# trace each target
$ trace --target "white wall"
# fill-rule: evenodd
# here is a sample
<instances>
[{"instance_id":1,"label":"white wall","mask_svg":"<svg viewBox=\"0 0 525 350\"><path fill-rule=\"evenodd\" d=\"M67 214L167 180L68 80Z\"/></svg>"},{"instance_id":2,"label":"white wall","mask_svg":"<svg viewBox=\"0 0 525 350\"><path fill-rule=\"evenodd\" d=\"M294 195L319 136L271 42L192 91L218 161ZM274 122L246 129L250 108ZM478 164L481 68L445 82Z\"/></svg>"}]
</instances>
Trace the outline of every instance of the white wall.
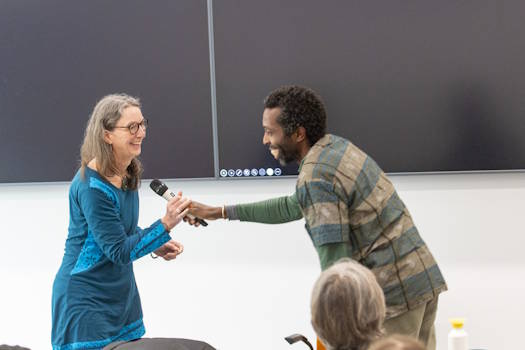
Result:
<instances>
[{"instance_id":1,"label":"white wall","mask_svg":"<svg viewBox=\"0 0 525 350\"><path fill-rule=\"evenodd\" d=\"M311 288L319 272L317 257L301 221L275 226L234 222L212 222L206 229L183 226L174 230L173 236L185 244L185 253L172 263L145 257L135 263L136 276L141 294L148 336L183 337L202 339L223 350L260 349L290 349L282 337L298 331L313 341L314 337L309 321L309 300ZM437 319L438 349L446 350L447 318L454 316L465 316L472 346L500 350L521 348L522 315L525 311L525 243L523 221L525 214L525 173L508 173L500 174L413 175L391 177L409 208L424 238L438 261L449 284L449 291L442 295ZM50 349L50 304L52 281L61 261L68 222L67 184L27 184L23 185L0 185L1 242L0 247L0 343L20 344L35 349ZM215 204L245 202L291 193L294 189L294 179L275 180L217 181L192 181L168 182L169 188L182 190L196 200ZM147 225L163 214L164 201L149 190L147 182L141 188L141 225ZM300 345L294 345L292 349L307 349Z\"/></svg>"}]
</instances>

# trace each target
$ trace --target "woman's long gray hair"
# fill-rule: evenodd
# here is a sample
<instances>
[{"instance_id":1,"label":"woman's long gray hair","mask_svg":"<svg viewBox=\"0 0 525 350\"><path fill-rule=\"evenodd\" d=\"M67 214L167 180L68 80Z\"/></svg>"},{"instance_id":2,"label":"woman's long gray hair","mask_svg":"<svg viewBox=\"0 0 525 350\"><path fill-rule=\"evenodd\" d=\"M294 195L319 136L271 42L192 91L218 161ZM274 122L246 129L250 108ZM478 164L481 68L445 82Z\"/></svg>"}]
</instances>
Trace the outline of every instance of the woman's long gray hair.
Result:
<instances>
[{"instance_id":1,"label":"woman's long gray hair","mask_svg":"<svg viewBox=\"0 0 525 350\"><path fill-rule=\"evenodd\" d=\"M384 294L372 272L364 266L352 260L346 258L340 260L322 273L316 282L312 293L311 304L311 318L313 327L319 338L329 350L357 350L366 349L372 341L383 335L383 323L386 312Z\"/></svg>"},{"instance_id":2,"label":"woman's long gray hair","mask_svg":"<svg viewBox=\"0 0 525 350\"><path fill-rule=\"evenodd\" d=\"M104 130L113 131L125 108L132 106L140 108L141 107L139 99L125 94L112 94L104 97L96 104L85 129L84 141L81 147L81 173L83 177L85 168L92 159L96 159L99 173L104 176L109 177L116 175L120 175L111 145L105 142L104 137ZM128 167L123 182L123 187L134 190L138 188L143 169L141 163L138 158L134 158Z\"/></svg>"}]
</instances>

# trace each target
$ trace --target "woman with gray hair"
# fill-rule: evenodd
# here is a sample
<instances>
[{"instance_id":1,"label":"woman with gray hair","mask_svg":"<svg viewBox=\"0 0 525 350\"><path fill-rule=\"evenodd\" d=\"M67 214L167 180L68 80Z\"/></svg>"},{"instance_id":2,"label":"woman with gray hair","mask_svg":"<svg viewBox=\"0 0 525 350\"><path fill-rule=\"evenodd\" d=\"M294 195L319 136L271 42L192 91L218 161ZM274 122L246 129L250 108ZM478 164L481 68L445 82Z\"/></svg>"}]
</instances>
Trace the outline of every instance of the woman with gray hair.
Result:
<instances>
[{"instance_id":1,"label":"woman with gray hair","mask_svg":"<svg viewBox=\"0 0 525 350\"><path fill-rule=\"evenodd\" d=\"M386 311L385 301L383 292L372 272L362 265L347 258L340 260L322 273L314 285L311 301L311 321L316 334L328 350L365 350L372 341L383 335L383 323Z\"/></svg>"},{"instance_id":2,"label":"woman with gray hair","mask_svg":"<svg viewBox=\"0 0 525 350\"><path fill-rule=\"evenodd\" d=\"M165 215L143 230L137 226L139 206L137 189L140 183L142 168L138 157L141 152L141 145L146 136L147 120L143 117L138 99L123 94L107 95L97 103L88 122L81 151L81 165L70 186L69 195L69 225L63 260L53 285L52 308L52 345L54 350L100 349L114 341L126 341L140 338L145 333L140 298L135 281L132 262L153 252L167 260L172 260L183 251L182 245L172 240L169 233L186 215L191 201L179 195L168 202Z\"/></svg>"}]
</instances>

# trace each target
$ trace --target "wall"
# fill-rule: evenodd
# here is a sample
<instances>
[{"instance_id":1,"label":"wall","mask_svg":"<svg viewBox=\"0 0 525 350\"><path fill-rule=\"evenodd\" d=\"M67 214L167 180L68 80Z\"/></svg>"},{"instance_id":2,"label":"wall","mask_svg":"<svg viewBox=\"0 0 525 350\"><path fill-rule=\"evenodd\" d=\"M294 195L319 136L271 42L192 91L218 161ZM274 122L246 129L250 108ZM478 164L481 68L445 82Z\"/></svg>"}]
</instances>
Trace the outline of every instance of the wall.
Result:
<instances>
[{"instance_id":1,"label":"wall","mask_svg":"<svg viewBox=\"0 0 525 350\"><path fill-rule=\"evenodd\" d=\"M309 300L311 288L319 272L317 257L301 221L275 226L222 221L212 223L206 228L181 227L174 229L173 236L185 244L185 253L172 263L144 257L134 264L143 305L147 336L182 337L204 339L222 350L259 349L286 349L290 347L282 338L292 333L302 333L313 341L314 337L309 321ZM472 347L503 350L521 347L520 326L525 305L525 259L522 249L525 243L522 217L525 206L525 177L523 173L494 174L415 175L391 176L402 198L409 208L423 236L440 264L449 285L449 291L441 296L437 322L438 349L446 350L447 318L455 316L465 316ZM61 261L68 222L67 184L0 185L0 211L2 231L0 249L0 343L18 344L37 349L50 348L50 305L52 282ZM216 204L252 201L291 193L294 189L294 179L279 180L199 181L168 182L169 188L182 190L196 200ZM141 189L141 225L147 225L162 215L165 203L144 184ZM297 349L306 349L300 345L293 345Z\"/></svg>"}]
</instances>

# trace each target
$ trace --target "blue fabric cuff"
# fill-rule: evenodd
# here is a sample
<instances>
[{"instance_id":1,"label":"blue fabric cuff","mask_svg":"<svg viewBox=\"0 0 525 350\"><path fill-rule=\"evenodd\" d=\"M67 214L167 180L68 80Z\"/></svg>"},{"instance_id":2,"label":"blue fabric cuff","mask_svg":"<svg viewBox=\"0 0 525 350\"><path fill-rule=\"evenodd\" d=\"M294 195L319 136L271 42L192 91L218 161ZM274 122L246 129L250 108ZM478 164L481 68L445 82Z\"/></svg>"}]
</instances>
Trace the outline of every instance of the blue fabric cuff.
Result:
<instances>
[{"instance_id":1,"label":"blue fabric cuff","mask_svg":"<svg viewBox=\"0 0 525 350\"><path fill-rule=\"evenodd\" d=\"M147 232L141 239L133 250L131 251L130 256L131 261L137 260L141 257L154 251L165 243L171 239L160 220L157 220L151 227L143 232Z\"/></svg>"}]
</instances>

